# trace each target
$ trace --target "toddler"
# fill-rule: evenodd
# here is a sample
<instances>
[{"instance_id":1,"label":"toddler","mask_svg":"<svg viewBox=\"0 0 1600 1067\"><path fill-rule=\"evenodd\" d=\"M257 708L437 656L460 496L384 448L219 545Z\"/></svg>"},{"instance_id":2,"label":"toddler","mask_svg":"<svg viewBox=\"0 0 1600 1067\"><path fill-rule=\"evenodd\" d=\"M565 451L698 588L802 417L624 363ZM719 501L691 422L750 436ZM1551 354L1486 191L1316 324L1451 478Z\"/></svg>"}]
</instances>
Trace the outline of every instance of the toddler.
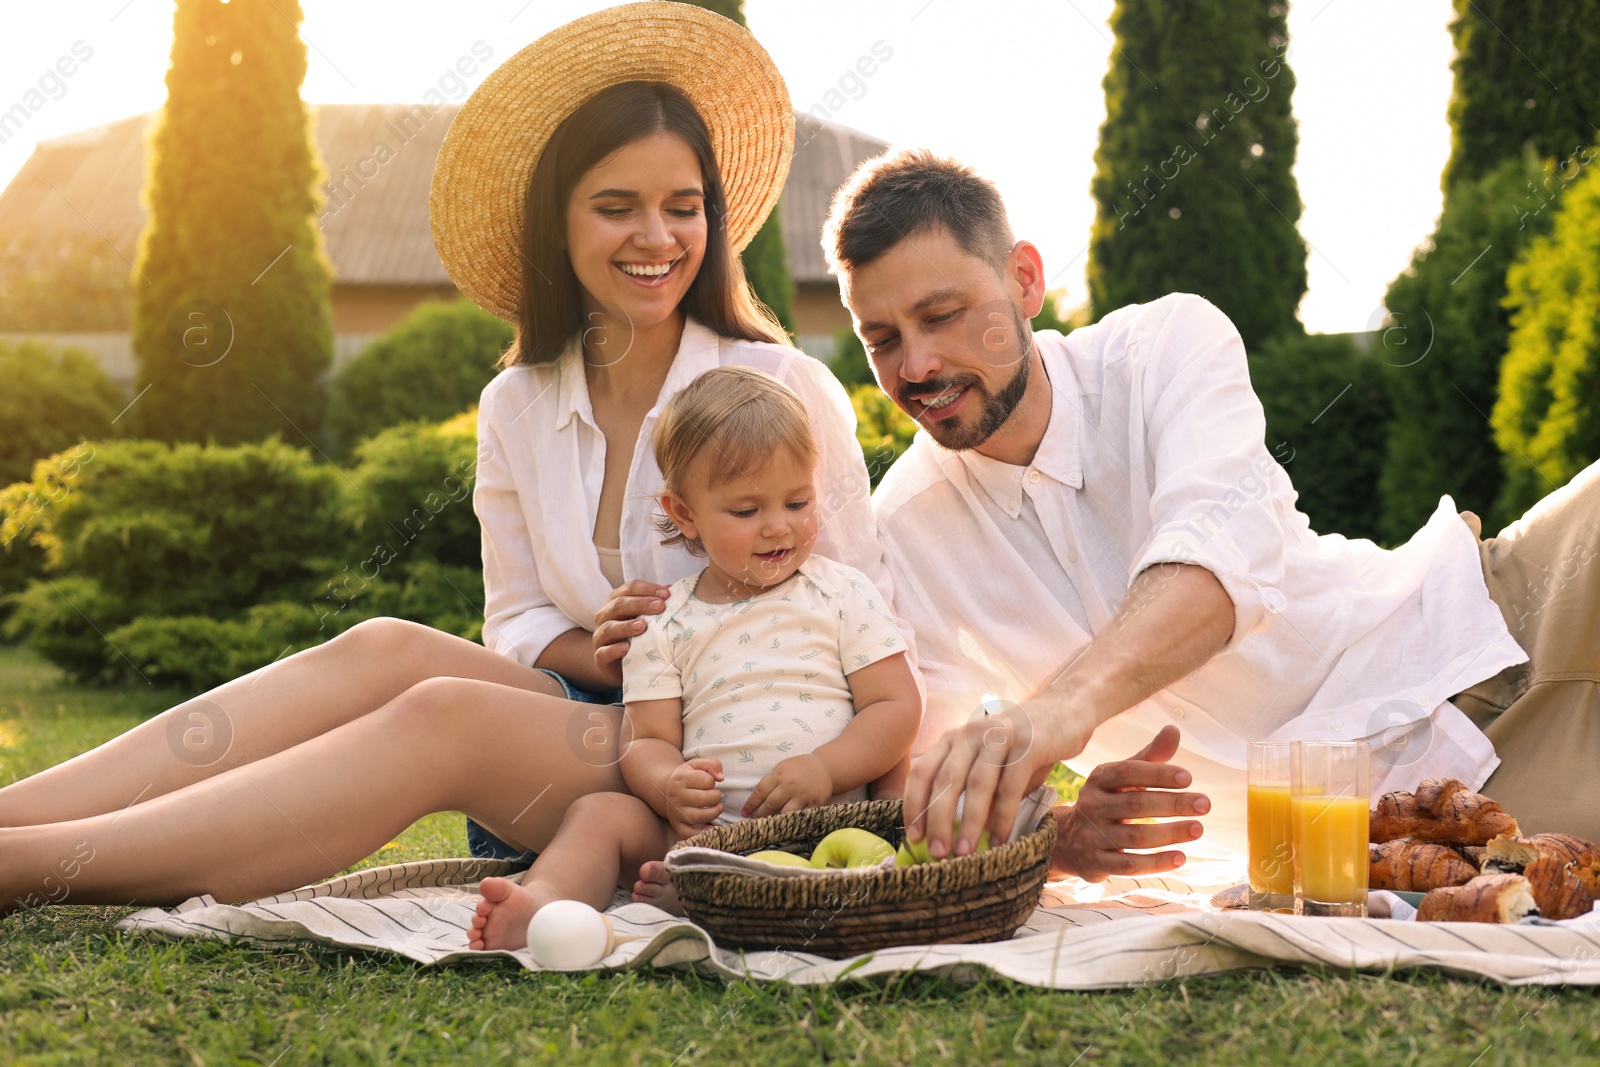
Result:
<instances>
[{"instance_id":1,"label":"toddler","mask_svg":"<svg viewBox=\"0 0 1600 1067\"><path fill-rule=\"evenodd\" d=\"M670 401L657 426L653 449L664 480L662 532L708 560L704 570L673 585L662 613L650 618L623 661L624 736L620 767L631 794L597 793L576 801L520 885L502 878L485 878L469 937L473 949L524 947L528 921L546 902L573 898L604 910L625 872L640 871L639 898L670 905L660 862L671 845L711 824L865 798L869 783L900 782L921 718L921 697L901 638L876 587L855 569L812 554L820 523L815 480L817 447L798 397L776 379L744 367L723 367L700 376Z\"/></svg>"}]
</instances>

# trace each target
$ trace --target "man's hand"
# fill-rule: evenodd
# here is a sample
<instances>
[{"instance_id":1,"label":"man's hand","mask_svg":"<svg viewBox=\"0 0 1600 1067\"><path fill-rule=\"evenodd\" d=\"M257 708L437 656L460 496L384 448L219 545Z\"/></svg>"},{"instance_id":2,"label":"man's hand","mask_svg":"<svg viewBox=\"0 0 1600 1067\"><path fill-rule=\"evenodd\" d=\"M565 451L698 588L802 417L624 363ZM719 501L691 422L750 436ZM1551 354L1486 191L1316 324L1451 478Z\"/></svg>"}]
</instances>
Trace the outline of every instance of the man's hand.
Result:
<instances>
[{"instance_id":1,"label":"man's hand","mask_svg":"<svg viewBox=\"0 0 1600 1067\"><path fill-rule=\"evenodd\" d=\"M1127 820L1202 815L1209 811L1210 800L1200 793L1164 792L1188 787L1193 777L1185 770L1167 762L1177 753L1180 737L1179 728L1169 725L1160 730L1151 743L1130 759L1097 766L1085 782L1075 805L1057 809L1058 817L1065 816L1052 859L1052 877L1072 875L1094 883L1113 875L1129 876L1170 871L1184 864L1185 855L1178 851L1132 855L1124 850L1156 848L1191 841L1201 836L1202 828L1198 821L1140 824Z\"/></svg>"},{"instance_id":2,"label":"man's hand","mask_svg":"<svg viewBox=\"0 0 1600 1067\"><path fill-rule=\"evenodd\" d=\"M835 793L831 778L821 758L810 753L784 759L759 782L746 801L743 811L745 817L750 818L783 812L790 812L825 805Z\"/></svg>"},{"instance_id":3,"label":"man's hand","mask_svg":"<svg viewBox=\"0 0 1600 1067\"><path fill-rule=\"evenodd\" d=\"M933 748L914 761L904 796L907 837L914 841L927 837L929 854L935 858L973 853L983 829L988 828L994 845L1007 841L1023 797L1043 783L1056 763L1080 753L1094 728L1047 695L1024 706L976 720L945 734ZM952 842L956 801L965 793L960 835Z\"/></svg>"},{"instance_id":4,"label":"man's hand","mask_svg":"<svg viewBox=\"0 0 1600 1067\"><path fill-rule=\"evenodd\" d=\"M657 614L663 611L670 588L654 583L634 579L616 588L596 615L592 635L594 661L597 668L616 688L622 684L621 662L630 647L630 639L643 633L647 624L641 616Z\"/></svg>"},{"instance_id":5,"label":"man's hand","mask_svg":"<svg viewBox=\"0 0 1600 1067\"><path fill-rule=\"evenodd\" d=\"M712 823L722 812L722 792L715 787L724 778L720 759L696 758L687 761L672 771L667 780L665 791L671 813L669 823L673 831L681 838L693 835Z\"/></svg>"}]
</instances>

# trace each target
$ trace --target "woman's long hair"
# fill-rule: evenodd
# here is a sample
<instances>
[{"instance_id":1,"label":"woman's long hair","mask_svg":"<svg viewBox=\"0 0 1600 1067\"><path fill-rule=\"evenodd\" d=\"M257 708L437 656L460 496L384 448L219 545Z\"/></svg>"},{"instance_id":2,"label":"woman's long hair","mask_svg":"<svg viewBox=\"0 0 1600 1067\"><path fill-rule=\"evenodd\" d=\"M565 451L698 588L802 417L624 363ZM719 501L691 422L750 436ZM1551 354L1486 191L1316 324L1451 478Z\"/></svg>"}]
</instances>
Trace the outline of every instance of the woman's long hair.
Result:
<instances>
[{"instance_id":1,"label":"woman's long hair","mask_svg":"<svg viewBox=\"0 0 1600 1067\"><path fill-rule=\"evenodd\" d=\"M696 155L702 175L707 236L703 261L679 308L724 337L789 344L781 326L751 292L739 260L730 247L725 227L726 199L707 127L692 103L677 88L658 82L625 82L602 90L562 122L548 143L534 169L524 200L522 299L517 340L503 357L502 366L554 361L584 324L582 290L566 252L566 225L569 197L586 172L630 142L665 131L681 139Z\"/></svg>"}]
</instances>

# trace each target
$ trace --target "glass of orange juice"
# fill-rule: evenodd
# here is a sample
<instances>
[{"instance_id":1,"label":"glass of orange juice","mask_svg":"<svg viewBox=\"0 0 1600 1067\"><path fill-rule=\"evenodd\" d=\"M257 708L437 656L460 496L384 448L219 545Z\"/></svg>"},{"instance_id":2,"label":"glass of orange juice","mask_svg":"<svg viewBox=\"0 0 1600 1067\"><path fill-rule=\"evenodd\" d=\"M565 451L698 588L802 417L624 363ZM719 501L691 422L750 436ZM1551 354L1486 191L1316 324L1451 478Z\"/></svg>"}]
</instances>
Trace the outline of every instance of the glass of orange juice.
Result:
<instances>
[{"instance_id":1,"label":"glass of orange juice","mask_svg":"<svg viewBox=\"0 0 1600 1067\"><path fill-rule=\"evenodd\" d=\"M1254 910L1293 911L1293 862L1291 828L1291 752L1293 741L1250 742L1248 749L1247 807L1249 863L1249 907Z\"/></svg>"},{"instance_id":2,"label":"glass of orange juice","mask_svg":"<svg viewBox=\"0 0 1600 1067\"><path fill-rule=\"evenodd\" d=\"M1369 753L1366 741L1307 741L1295 743L1291 756L1291 818L1294 912L1298 915L1365 917L1368 869L1369 779Z\"/></svg>"}]
</instances>

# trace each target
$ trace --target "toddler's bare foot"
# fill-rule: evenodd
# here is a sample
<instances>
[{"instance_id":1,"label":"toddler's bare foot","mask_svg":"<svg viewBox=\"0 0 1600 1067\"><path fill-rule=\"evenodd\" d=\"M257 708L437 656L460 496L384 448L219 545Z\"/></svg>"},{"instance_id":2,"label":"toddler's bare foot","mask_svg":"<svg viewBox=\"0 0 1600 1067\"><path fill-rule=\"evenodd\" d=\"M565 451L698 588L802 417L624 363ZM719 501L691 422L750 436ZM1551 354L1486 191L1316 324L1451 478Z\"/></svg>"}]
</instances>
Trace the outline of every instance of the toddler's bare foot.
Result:
<instances>
[{"instance_id":1,"label":"toddler's bare foot","mask_svg":"<svg viewBox=\"0 0 1600 1067\"><path fill-rule=\"evenodd\" d=\"M648 861L641 866L639 878L635 885L632 896L634 902L650 904L674 915L683 916L684 912L681 906L675 889L672 885L662 862L658 861Z\"/></svg>"},{"instance_id":2,"label":"toddler's bare foot","mask_svg":"<svg viewBox=\"0 0 1600 1067\"><path fill-rule=\"evenodd\" d=\"M480 883L480 899L468 933L470 947L475 950L498 949L513 950L527 947L527 925L542 904L529 889L503 878L489 876Z\"/></svg>"}]
</instances>

